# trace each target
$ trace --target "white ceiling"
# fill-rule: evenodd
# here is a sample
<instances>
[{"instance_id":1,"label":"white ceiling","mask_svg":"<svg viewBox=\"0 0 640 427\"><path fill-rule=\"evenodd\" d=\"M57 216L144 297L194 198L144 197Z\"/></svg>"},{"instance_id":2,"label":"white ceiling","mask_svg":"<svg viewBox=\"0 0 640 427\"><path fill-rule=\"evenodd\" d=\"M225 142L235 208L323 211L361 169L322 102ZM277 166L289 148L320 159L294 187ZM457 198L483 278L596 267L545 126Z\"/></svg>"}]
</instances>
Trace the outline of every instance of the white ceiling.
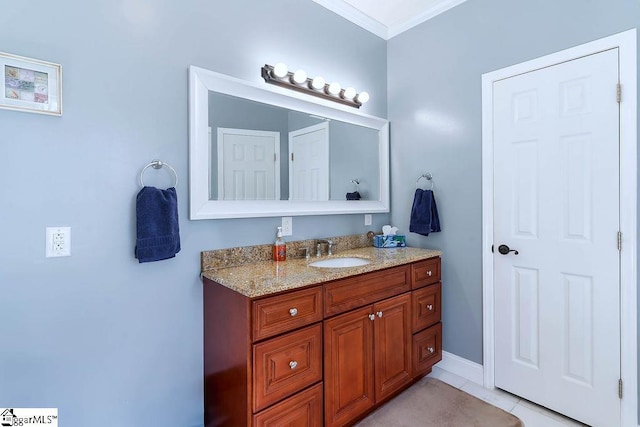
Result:
<instances>
[{"instance_id":1,"label":"white ceiling","mask_svg":"<svg viewBox=\"0 0 640 427\"><path fill-rule=\"evenodd\" d=\"M315 2L340 15L358 25L387 40L467 0L312 0Z\"/></svg>"}]
</instances>

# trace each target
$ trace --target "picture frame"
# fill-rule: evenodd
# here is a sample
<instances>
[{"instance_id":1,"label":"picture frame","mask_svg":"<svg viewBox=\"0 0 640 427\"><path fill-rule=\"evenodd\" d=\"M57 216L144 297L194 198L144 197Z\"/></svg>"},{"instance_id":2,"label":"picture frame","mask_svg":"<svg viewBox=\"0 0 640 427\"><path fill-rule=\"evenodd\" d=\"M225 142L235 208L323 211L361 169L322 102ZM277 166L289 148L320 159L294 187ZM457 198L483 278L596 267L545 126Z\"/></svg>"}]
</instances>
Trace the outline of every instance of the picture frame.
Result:
<instances>
[{"instance_id":1,"label":"picture frame","mask_svg":"<svg viewBox=\"0 0 640 427\"><path fill-rule=\"evenodd\" d=\"M2 90L0 94L0 108L10 110L62 116L62 65L54 63L0 52L0 72L2 76Z\"/></svg>"}]
</instances>

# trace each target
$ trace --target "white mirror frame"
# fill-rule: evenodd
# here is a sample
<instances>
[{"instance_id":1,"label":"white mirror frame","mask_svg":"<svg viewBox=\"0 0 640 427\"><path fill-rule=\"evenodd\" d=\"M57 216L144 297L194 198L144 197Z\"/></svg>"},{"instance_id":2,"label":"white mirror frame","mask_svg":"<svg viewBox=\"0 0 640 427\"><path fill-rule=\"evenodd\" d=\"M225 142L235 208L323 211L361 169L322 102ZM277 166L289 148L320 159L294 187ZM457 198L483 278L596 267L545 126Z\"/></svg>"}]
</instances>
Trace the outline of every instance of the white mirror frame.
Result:
<instances>
[{"instance_id":1,"label":"white mirror frame","mask_svg":"<svg viewBox=\"0 0 640 427\"><path fill-rule=\"evenodd\" d=\"M389 124L388 120L353 111L353 107L346 106L274 86L260 85L194 66L189 66L189 166L190 220L209 219L263 217L340 214L373 213L389 213ZM209 91L216 92L285 108L299 111L378 130L379 138L379 201L360 200L356 201L336 200L312 202L281 200L241 201L209 200L210 147L208 141L209 105Z\"/></svg>"}]
</instances>

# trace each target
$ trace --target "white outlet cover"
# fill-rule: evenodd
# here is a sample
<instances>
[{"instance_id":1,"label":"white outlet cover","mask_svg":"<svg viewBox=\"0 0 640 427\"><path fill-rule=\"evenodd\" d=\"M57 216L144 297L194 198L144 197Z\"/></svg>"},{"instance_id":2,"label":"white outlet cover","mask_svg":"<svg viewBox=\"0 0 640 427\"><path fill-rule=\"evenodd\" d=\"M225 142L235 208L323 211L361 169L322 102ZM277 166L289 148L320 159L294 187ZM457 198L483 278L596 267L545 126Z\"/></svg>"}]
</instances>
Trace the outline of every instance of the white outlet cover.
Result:
<instances>
[{"instance_id":1,"label":"white outlet cover","mask_svg":"<svg viewBox=\"0 0 640 427\"><path fill-rule=\"evenodd\" d=\"M292 234L292 225L293 227L292 221L292 217L282 217L282 235L285 236L291 236Z\"/></svg>"},{"instance_id":2,"label":"white outlet cover","mask_svg":"<svg viewBox=\"0 0 640 427\"><path fill-rule=\"evenodd\" d=\"M71 240L71 231L70 227L47 227L46 230L46 252L45 250L46 257L59 257L70 256Z\"/></svg>"},{"instance_id":3,"label":"white outlet cover","mask_svg":"<svg viewBox=\"0 0 640 427\"><path fill-rule=\"evenodd\" d=\"M364 217L364 225L367 226L372 224L372 215L370 214L365 214Z\"/></svg>"}]
</instances>

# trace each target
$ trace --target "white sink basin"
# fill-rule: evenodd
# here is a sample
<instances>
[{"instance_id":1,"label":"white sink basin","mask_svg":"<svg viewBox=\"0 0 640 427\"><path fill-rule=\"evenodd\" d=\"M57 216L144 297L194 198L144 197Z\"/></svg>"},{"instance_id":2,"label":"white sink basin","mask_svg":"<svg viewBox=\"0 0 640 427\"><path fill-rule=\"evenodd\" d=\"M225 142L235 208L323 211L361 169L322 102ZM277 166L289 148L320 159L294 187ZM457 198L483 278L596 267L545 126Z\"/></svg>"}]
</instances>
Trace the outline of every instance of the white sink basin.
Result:
<instances>
[{"instance_id":1,"label":"white sink basin","mask_svg":"<svg viewBox=\"0 0 640 427\"><path fill-rule=\"evenodd\" d=\"M341 268L361 266L369 264L371 261L368 259L356 257L340 257L336 258L332 258L316 261L308 264L313 267L328 268Z\"/></svg>"}]
</instances>

